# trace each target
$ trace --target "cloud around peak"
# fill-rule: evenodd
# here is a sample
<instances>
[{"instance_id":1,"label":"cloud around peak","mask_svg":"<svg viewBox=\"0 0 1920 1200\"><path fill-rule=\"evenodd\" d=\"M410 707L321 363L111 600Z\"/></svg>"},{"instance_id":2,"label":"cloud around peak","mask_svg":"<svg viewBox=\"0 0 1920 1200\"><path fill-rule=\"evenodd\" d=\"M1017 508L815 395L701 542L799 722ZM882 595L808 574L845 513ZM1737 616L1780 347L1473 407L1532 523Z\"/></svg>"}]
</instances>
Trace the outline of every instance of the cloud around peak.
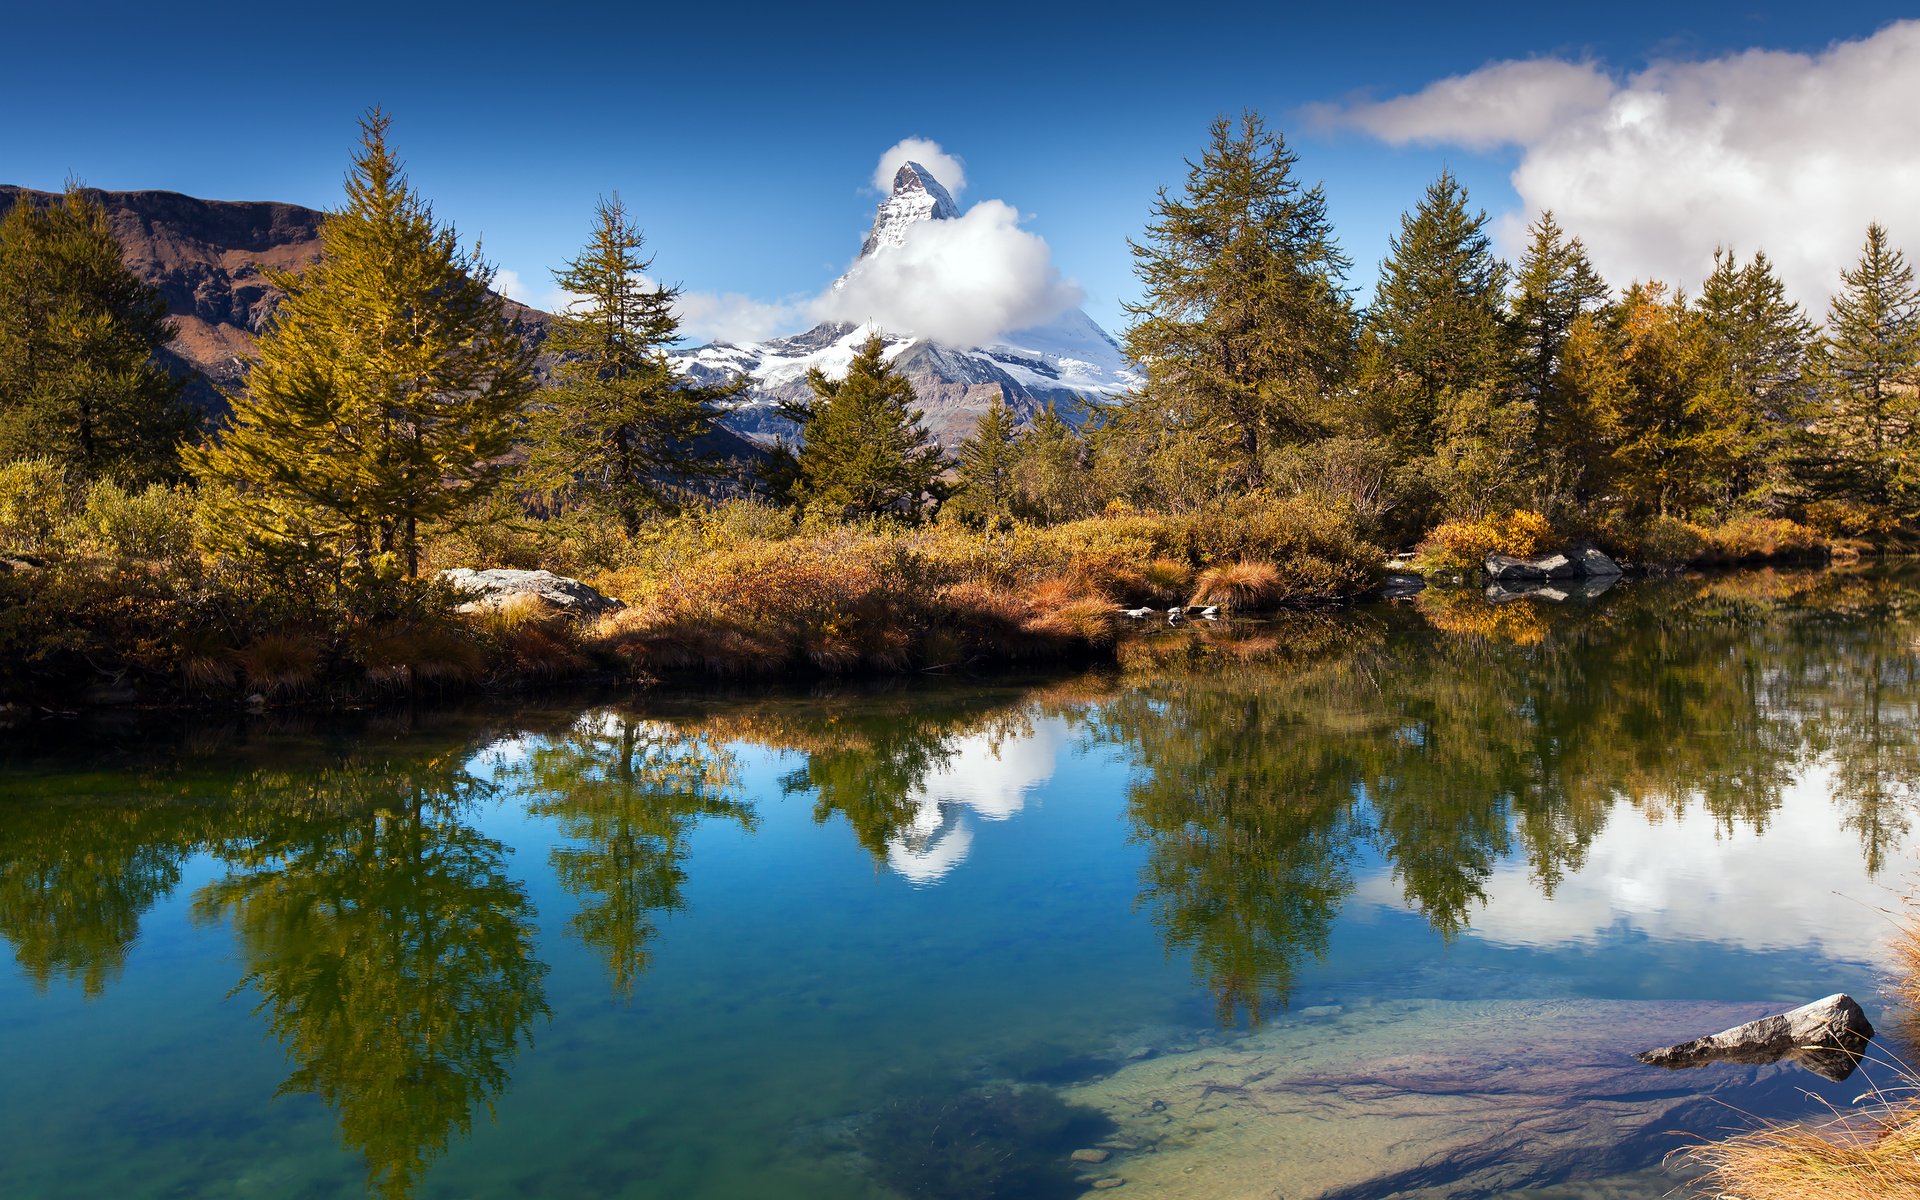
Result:
<instances>
[{"instance_id":1,"label":"cloud around peak","mask_svg":"<svg viewBox=\"0 0 1920 1200\"><path fill-rule=\"evenodd\" d=\"M827 321L869 324L893 335L922 337L958 347L987 346L1012 332L1045 324L1084 303L1084 291L1060 272L1043 237L1022 228L1019 210L999 199L981 200L954 218L919 220L906 228L902 240L856 260L839 282L817 294L771 302L733 293L683 292L676 306L688 341L755 342ZM886 194L900 165L911 160L927 168L950 193L957 194L966 182L961 160L926 138L907 138L888 149L879 159L872 181Z\"/></svg>"},{"instance_id":2,"label":"cloud around peak","mask_svg":"<svg viewBox=\"0 0 1920 1200\"><path fill-rule=\"evenodd\" d=\"M947 152L939 143L927 138L915 136L903 139L887 149L880 157L871 180L872 187L883 195L891 192L894 176L902 165L910 161L917 162L928 169L957 201L967 184L963 160Z\"/></svg>"},{"instance_id":3,"label":"cloud around peak","mask_svg":"<svg viewBox=\"0 0 1920 1200\"><path fill-rule=\"evenodd\" d=\"M1836 43L1816 55L1752 49L1707 60L1658 60L1635 74L1615 77L1594 62L1541 59L1492 63L1468 74L1439 80L1408 96L1316 107L1308 115L1322 125L1360 130L1391 144L1456 145L1473 151L1516 146L1520 157L1511 179L1526 211L1504 217L1499 240L1509 254L1519 247L1524 225L1541 210L1551 208L1565 228L1583 238L1597 265L1615 285L1654 276L1687 285L1705 275L1715 246L1768 251L1794 295L1818 310L1838 283L1838 270L1853 263L1868 222L1884 221L1900 243L1920 246L1920 125L1910 115L1920 109L1920 21L1900 21L1866 38Z\"/></svg>"}]
</instances>

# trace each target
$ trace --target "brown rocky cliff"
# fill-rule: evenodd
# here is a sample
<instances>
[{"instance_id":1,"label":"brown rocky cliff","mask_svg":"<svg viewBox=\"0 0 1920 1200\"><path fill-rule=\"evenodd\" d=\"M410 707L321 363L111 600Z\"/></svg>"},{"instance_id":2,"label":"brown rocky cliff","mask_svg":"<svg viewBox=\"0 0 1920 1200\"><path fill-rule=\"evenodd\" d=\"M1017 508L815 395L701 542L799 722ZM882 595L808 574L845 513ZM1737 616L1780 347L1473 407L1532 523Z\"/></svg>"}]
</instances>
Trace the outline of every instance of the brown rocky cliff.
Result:
<instances>
[{"instance_id":1,"label":"brown rocky cliff","mask_svg":"<svg viewBox=\"0 0 1920 1200\"><path fill-rule=\"evenodd\" d=\"M283 293L269 283L262 269L299 270L317 259L322 212L292 204L264 201L211 201L165 191L85 191L105 209L128 264L141 279L160 290L178 332L170 353L178 373L187 378L189 397L209 412L226 408L222 393L240 383L245 359ZM57 202L55 194L0 184L0 217L23 198L42 205ZM509 313L528 324L535 337L544 337L548 315L509 301Z\"/></svg>"}]
</instances>

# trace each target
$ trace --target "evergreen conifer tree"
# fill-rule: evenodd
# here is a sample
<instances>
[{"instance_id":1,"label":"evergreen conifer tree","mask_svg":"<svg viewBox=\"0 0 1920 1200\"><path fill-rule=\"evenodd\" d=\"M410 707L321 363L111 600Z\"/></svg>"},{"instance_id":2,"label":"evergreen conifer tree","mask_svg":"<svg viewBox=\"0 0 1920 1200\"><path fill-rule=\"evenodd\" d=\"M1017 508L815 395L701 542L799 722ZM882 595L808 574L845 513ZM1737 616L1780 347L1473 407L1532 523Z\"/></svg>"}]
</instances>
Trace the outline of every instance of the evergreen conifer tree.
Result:
<instances>
[{"instance_id":1,"label":"evergreen conifer tree","mask_svg":"<svg viewBox=\"0 0 1920 1200\"><path fill-rule=\"evenodd\" d=\"M1569 238L1548 210L1529 228L1529 244L1517 267L1511 313L1515 379L1521 393L1533 406L1532 446L1537 463L1537 505L1554 517L1572 517L1592 499L1599 454L1591 411L1567 385L1564 374L1569 343L1581 318L1604 309L1609 293L1578 238ZM1589 321L1585 331L1590 338L1599 327Z\"/></svg>"},{"instance_id":2,"label":"evergreen conifer tree","mask_svg":"<svg viewBox=\"0 0 1920 1200\"><path fill-rule=\"evenodd\" d=\"M714 407L730 391L700 387L677 375L664 351L678 340L678 322L672 307L678 290L654 285L643 276L653 261L640 255L644 240L617 197L599 202L588 245L554 277L559 288L578 297L556 317L546 346L560 357L556 385L541 394L531 419L535 477L617 517L630 535L638 530L643 512L674 507L677 489L691 478L711 474L718 464L702 452L701 439L713 431Z\"/></svg>"},{"instance_id":3,"label":"evergreen conifer tree","mask_svg":"<svg viewBox=\"0 0 1920 1200\"><path fill-rule=\"evenodd\" d=\"M1920 399L1920 292L1904 255L1892 246L1884 226L1871 224L1858 264L1842 274L1843 288L1831 301L1817 370L1824 395L1815 428L1828 496L1877 509L1899 520L1920 515Z\"/></svg>"},{"instance_id":4,"label":"evergreen conifer tree","mask_svg":"<svg viewBox=\"0 0 1920 1200\"><path fill-rule=\"evenodd\" d=\"M1443 171L1392 239L1367 325L1379 352L1368 357L1373 371L1361 383L1379 424L1403 460L1432 459L1436 486L1455 512L1477 513L1512 502L1521 493L1530 449L1531 418L1527 400L1517 394L1510 369L1504 299L1508 268L1492 252L1485 213L1469 214L1467 192L1451 174Z\"/></svg>"},{"instance_id":5,"label":"evergreen conifer tree","mask_svg":"<svg viewBox=\"0 0 1920 1200\"><path fill-rule=\"evenodd\" d=\"M1147 372L1145 395L1138 403L1183 412L1188 428L1204 426L1235 459L1245 487L1262 487L1268 449L1311 439L1330 426L1329 395L1348 370L1354 323L1343 279L1350 264L1334 240L1322 188L1303 186L1294 173L1298 157L1250 111L1236 125L1224 117L1215 121L1200 163L1191 162L1183 195L1159 191L1144 243L1130 243L1145 298L1126 307L1134 322L1126 335L1126 350Z\"/></svg>"},{"instance_id":6,"label":"evergreen conifer tree","mask_svg":"<svg viewBox=\"0 0 1920 1200\"><path fill-rule=\"evenodd\" d=\"M970 514L991 520L1010 516L1017 494L1017 472L1021 451L1017 419L1002 397L996 397L994 402L981 417L972 435L963 441L958 451L957 488L953 502Z\"/></svg>"},{"instance_id":7,"label":"evergreen conifer tree","mask_svg":"<svg viewBox=\"0 0 1920 1200\"><path fill-rule=\"evenodd\" d=\"M884 360L885 342L875 333L854 357L844 378L833 381L816 368L809 371L808 382L816 398L804 416L805 440L798 456L798 498L847 516L919 515L925 497L935 489L944 465L939 447L929 443L911 383Z\"/></svg>"},{"instance_id":8,"label":"evergreen conifer tree","mask_svg":"<svg viewBox=\"0 0 1920 1200\"><path fill-rule=\"evenodd\" d=\"M1796 431L1808 418L1807 359L1815 332L1797 304L1787 300L1785 288L1765 254L1758 251L1743 267L1730 250L1716 249L1713 267L1696 302L1712 364L1712 446L1703 446L1702 468L1719 467L1722 515L1744 506L1775 512L1794 491L1793 449Z\"/></svg>"},{"instance_id":9,"label":"evergreen conifer tree","mask_svg":"<svg viewBox=\"0 0 1920 1200\"><path fill-rule=\"evenodd\" d=\"M111 475L134 483L177 476L179 446L196 424L195 414L181 401L179 385L157 358L176 335L158 291L140 281L126 265L102 205L73 184L58 203L44 208L22 196L0 223L0 459L47 456L90 478Z\"/></svg>"},{"instance_id":10,"label":"evergreen conifer tree","mask_svg":"<svg viewBox=\"0 0 1920 1200\"><path fill-rule=\"evenodd\" d=\"M219 443L194 456L197 472L234 490L221 524L236 547L306 562L367 567L386 554L409 575L417 574L421 524L451 517L498 487L513 434L532 389L532 351L490 287L492 269L457 243L455 231L436 222L428 204L411 188L385 141L390 119L376 110L362 121L362 142L346 178L346 204L322 223L320 259L302 274L268 274L287 293L264 335Z\"/></svg>"}]
</instances>

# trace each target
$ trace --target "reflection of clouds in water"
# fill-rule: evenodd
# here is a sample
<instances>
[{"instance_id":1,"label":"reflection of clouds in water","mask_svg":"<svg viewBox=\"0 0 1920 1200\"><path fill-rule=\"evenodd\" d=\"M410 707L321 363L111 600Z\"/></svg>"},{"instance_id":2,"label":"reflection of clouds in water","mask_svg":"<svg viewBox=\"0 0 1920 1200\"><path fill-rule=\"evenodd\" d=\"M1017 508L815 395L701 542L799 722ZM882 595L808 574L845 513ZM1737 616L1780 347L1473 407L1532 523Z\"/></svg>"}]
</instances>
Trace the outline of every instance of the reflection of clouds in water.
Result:
<instances>
[{"instance_id":1,"label":"reflection of clouds in water","mask_svg":"<svg viewBox=\"0 0 1920 1200\"><path fill-rule=\"evenodd\" d=\"M945 745L950 757L936 770L929 773L914 795L915 815L908 827L887 843L887 858L890 868L914 884L930 885L940 880L967 858L973 841L972 818L1005 821L1023 809L1030 793L1053 777L1059 753L1069 738L1066 721L1053 717L1035 722L1030 735L984 733L953 739Z\"/></svg>"},{"instance_id":2,"label":"reflection of clouds in water","mask_svg":"<svg viewBox=\"0 0 1920 1200\"><path fill-rule=\"evenodd\" d=\"M1622 931L1658 941L1714 942L1754 951L1817 947L1826 955L1854 960L1881 961L1891 926L1876 910L1897 906L1896 894L1918 866L1911 845L1896 848L1880 878L1868 878L1859 833L1841 824L1847 813L1834 797L1831 768L1823 764L1809 768L1784 793L1783 802L1760 833L1743 821L1729 833L1696 804L1655 824L1623 800L1617 803L1578 871L1570 871L1546 897L1519 847L1486 880L1487 903L1471 912L1468 935L1506 946L1542 947L1595 941ZM1408 907L1389 869L1361 883L1356 898L1399 910Z\"/></svg>"}]
</instances>

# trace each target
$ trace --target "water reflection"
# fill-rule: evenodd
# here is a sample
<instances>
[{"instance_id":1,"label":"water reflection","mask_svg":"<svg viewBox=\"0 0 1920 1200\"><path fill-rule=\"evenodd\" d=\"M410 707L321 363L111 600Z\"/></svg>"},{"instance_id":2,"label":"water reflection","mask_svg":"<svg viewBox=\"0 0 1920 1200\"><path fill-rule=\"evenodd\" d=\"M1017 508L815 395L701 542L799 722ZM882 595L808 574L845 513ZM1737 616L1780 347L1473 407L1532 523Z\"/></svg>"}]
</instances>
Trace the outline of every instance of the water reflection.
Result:
<instances>
[{"instance_id":1,"label":"water reflection","mask_svg":"<svg viewBox=\"0 0 1920 1200\"><path fill-rule=\"evenodd\" d=\"M685 909L694 831L708 824L751 833L782 795L807 803L816 824L847 831L875 862L919 885L935 885L982 852L987 824L1016 820L1074 754L1113 754L1125 762L1123 818L1138 851L1138 905L1171 952L1190 961L1223 1021L1260 1021L1285 1006L1356 901L1417 912L1438 936L1542 947L1598 937L1623 924L1647 935L1780 948L1823 903L1777 887L1803 863L1844 853L1877 875L1911 839L1920 772L1920 594L1888 576L1759 574L1624 589L1568 602L1433 592L1364 614L1161 633L1129 650L1127 671L1036 691L1009 686L660 704L376 736L210 738L115 779L110 800L36 770L1 775L0 930L32 984L101 996L123 974L144 916L206 856L192 908L201 924L231 928L245 969L239 983L294 1065L280 1091L322 1097L378 1192L401 1196L502 1095L549 1009L527 873L484 819L501 808L541 821L560 837L543 861L568 904L566 930L595 953L616 996L633 998L660 949L662 917ZM778 796L752 790L745 762L778 758ZM1736 837L1759 848L1732 869L1721 844Z\"/></svg>"},{"instance_id":2,"label":"water reflection","mask_svg":"<svg viewBox=\"0 0 1920 1200\"><path fill-rule=\"evenodd\" d=\"M296 1066L277 1094L313 1093L337 1110L343 1142L365 1157L370 1192L408 1196L455 1131L468 1132L475 1110L491 1106L507 1087L512 1064L547 1008L525 887L506 872L507 847L473 829L466 818L487 791L453 755L405 765L351 765L298 777L264 773L246 782L236 797L235 826L217 848L230 873L197 893L193 908L199 921L230 921L247 969L241 986L259 997L259 1011Z\"/></svg>"},{"instance_id":3,"label":"water reflection","mask_svg":"<svg viewBox=\"0 0 1920 1200\"><path fill-rule=\"evenodd\" d=\"M580 903L568 924L571 931L603 957L613 992L627 1001L650 962L656 915L682 910L688 838L701 819L724 818L750 830L758 823L751 806L736 795L736 756L710 738L621 711L587 713L558 735L532 739L519 760L503 766L495 779L521 796L530 815L551 819L572 844L553 848L549 857L559 884Z\"/></svg>"}]
</instances>

